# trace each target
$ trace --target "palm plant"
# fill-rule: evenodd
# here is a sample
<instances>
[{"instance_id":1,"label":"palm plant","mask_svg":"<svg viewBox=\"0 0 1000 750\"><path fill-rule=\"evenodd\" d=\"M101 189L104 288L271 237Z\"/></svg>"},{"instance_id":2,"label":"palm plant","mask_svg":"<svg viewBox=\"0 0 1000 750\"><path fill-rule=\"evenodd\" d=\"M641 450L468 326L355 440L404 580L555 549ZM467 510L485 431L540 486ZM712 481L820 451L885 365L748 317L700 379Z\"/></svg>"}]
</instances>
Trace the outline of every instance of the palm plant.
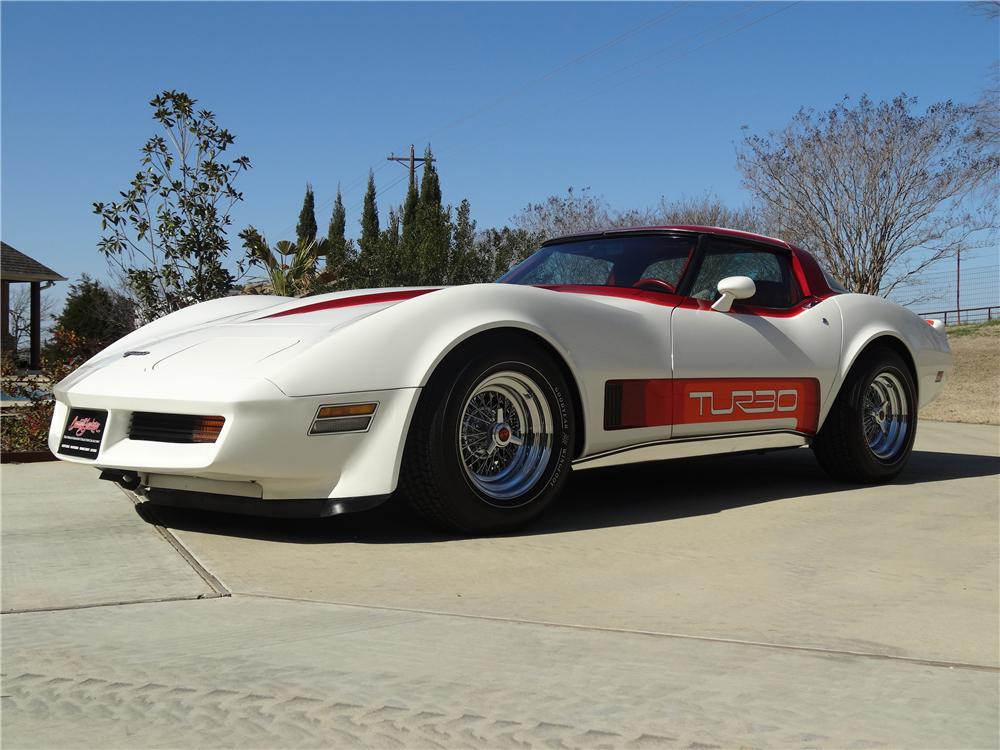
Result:
<instances>
[{"instance_id":1,"label":"palm plant","mask_svg":"<svg viewBox=\"0 0 1000 750\"><path fill-rule=\"evenodd\" d=\"M281 296L299 297L314 293L323 285L335 280L337 276L337 269L318 270L319 257L329 254L328 239L301 239L295 242L284 240L278 241L272 249L264 236L251 226L240 233L250 264L260 266L265 270L272 293Z\"/></svg>"}]
</instances>

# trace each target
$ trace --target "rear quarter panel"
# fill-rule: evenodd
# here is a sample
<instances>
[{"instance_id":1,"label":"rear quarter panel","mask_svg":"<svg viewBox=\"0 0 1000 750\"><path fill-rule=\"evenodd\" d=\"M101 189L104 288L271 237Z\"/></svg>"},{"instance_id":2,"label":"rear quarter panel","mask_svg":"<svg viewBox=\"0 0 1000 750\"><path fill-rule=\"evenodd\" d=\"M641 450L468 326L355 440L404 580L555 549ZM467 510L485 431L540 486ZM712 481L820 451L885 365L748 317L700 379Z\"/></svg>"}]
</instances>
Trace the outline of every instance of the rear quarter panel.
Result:
<instances>
[{"instance_id":1,"label":"rear quarter panel","mask_svg":"<svg viewBox=\"0 0 1000 750\"><path fill-rule=\"evenodd\" d=\"M885 336L893 337L904 344L915 365L919 407L923 407L937 397L948 380L953 368L953 360L946 333L938 331L914 313L883 298L857 294L836 295L833 300L841 310L844 326L844 352L837 385L824 408L824 416L859 355L878 338ZM939 371L944 373L941 382L936 382Z\"/></svg>"}]
</instances>

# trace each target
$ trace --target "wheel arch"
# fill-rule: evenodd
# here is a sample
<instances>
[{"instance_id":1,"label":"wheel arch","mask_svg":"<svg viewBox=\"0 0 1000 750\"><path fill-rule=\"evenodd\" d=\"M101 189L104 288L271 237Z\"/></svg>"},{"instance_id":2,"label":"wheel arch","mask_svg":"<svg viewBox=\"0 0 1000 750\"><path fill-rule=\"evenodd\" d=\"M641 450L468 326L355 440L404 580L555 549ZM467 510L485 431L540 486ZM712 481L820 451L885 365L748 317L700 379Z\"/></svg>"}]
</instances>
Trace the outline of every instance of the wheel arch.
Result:
<instances>
[{"instance_id":1,"label":"wheel arch","mask_svg":"<svg viewBox=\"0 0 1000 750\"><path fill-rule=\"evenodd\" d=\"M907 366L912 378L918 402L919 402L919 379L914 356L910 348L902 338L893 332L884 330L868 334L866 338L855 343L845 355L838 380L838 386L836 392L830 400L831 407L847 380L850 374L864 355L877 348L886 348L898 354Z\"/></svg>"},{"instance_id":2,"label":"wheel arch","mask_svg":"<svg viewBox=\"0 0 1000 750\"><path fill-rule=\"evenodd\" d=\"M574 447L574 458L582 454L585 446L585 426L587 422L581 385L571 365L558 346L539 331L530 328L506 324L501 326L485 328L469 331L464 335L453 340L450 345L442 350L440 355L429 367L422 381L422 386L426 386L432 376L450 362L461 357L471 348L482 345L491 340L530 341L546 351L560 370L569 387L571 402L576 423L576 431Z\"/></svg>"}]
</instances>

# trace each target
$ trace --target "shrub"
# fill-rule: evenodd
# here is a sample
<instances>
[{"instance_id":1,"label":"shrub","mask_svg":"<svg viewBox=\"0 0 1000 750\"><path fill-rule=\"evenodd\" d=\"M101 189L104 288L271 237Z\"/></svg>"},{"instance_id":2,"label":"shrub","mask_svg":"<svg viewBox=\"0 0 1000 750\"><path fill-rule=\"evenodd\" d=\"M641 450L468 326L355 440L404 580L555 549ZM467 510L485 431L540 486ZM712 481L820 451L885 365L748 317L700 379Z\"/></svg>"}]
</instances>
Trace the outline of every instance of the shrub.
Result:
<instances>
[{"instance_id":1,"label":"shrub","mask_svg":"<svg viewBox=\"0 0 1000 750\"><path fill-rule=\"evenodd\" d=\"M42 367L38 374L28 374L19 368L13 356L6 352L0 360L0 386L6 395L29 401L27 405L8 408L0 422L0 452L46 451L48 431L54 408L54 401L51 391L52 387L80 366L90 355L93 345L86 339L74 333L57 328L53 333L53 345L42 360Z\"/></svg>"}]
</instances>

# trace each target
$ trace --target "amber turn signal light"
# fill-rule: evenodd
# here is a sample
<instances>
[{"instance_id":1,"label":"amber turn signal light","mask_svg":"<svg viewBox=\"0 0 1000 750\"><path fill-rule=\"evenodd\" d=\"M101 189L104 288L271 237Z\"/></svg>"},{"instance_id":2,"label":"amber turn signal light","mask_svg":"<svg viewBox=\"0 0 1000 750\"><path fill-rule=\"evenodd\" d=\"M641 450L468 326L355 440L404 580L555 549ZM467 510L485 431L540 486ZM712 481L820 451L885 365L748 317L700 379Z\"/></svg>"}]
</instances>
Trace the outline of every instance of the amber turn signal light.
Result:
<instances>
[{"instance_id":1,"label":"amber turn signal light","mask_svg":"<svg viewBox=\"0 0 1000 750\"><path fill-rule=\"evenodd\" d=\"M364 403L362 404L356 404L337 406L322 406L317 415L317 419L324 419L340 417L347 417L373 415L378 404L374 403Z\"/></svg>"},{"instance_id":2,"label":"amber turn signal light","mask_svg":"<svg viewBox=\"0 0 1000 750\"><path fill-rule=\"evenodd\" d=\"M367 431L371 425L375 413L378 407L378 402L341 405L320 405L310 430L310 434L314 435L338 433L363 432Z\"/></svg>"},{"instance_id":3,"label":"amber turn signal light","mask_svg":"<svg viewBox=\"0 0 1000 750\"><path fill-rule=\"evenodd\" d=\"M192 442L199 443L212 443L216 442L225 422L224 416L202 416L198 420L192 434Z\"/></svg>"}]
</instances>

